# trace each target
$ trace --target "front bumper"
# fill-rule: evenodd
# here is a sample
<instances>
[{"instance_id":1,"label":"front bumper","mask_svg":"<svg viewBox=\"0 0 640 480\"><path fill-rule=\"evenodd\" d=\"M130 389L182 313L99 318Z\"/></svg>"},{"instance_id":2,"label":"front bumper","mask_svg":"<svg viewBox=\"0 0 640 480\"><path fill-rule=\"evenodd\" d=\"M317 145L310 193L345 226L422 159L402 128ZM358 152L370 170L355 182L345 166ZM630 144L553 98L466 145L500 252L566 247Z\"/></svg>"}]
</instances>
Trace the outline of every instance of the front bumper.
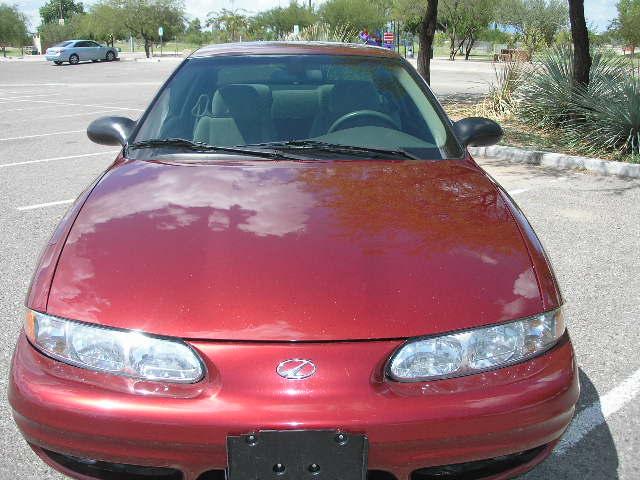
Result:
<instances>
[{"instance_id":1,"label":"front bumper","mask_svg":"<svg viewBox=\"0 0 640 480\"><path fill-rule=\"evenodd\" d=\"M13 359L9 396L16 422L28 442L49 464L77 478L92 478L72 473L44 454L43 450L116 463L172 468L182 472L184 480L197 480L205 472L227 468L226 436L239 435L262 430L313 429L363 433L369 440L369 469L392 473L398 480L407 480L414 471L435 465L448 465L487 459L543 447L529 461L491 478L508 478L544 460L571 421L580 390L572 347L567 334L554 349L525 363L477 375L427 383L399 384L382 379L383 362L398 345L397 341L271 344L192 342L207 364L208 377L197 385L168 386L85 371L56 362L37 353L22 334ZM288 358L312 358L318 368L316 375L300 382L282 379L275 372L275 365Z\"/></svg>"}]
</instances>

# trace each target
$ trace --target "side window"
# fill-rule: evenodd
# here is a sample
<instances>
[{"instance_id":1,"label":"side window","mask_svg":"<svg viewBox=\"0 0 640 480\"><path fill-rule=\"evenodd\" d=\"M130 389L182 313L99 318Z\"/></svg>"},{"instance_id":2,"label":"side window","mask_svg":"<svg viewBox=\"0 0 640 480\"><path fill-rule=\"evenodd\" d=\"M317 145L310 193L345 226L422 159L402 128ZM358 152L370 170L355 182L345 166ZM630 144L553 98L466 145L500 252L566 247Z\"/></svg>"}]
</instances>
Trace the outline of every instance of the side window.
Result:
<instances>
[{"instance_id":1,"label":"side window","mask_svg":"<svg viewBox=\"0 0 640 480\"><path fill-rule=\"evenodd\" d=\"M99 47L100 45L95 42L91 42L93 41L89 42L85 42L89 45L85 45L87 46L92 47Z\"/></svg>"},{"instance_id":2,"label":"side window","mask_svg":"<svg viewBox=\"0 0 640 480\"><path fill-rule=\"evenodd\" d=\"M82 41L80 42L76 42L75 47L85 47L89 46L86 44L89 42Z\"/></svg>"}]
</instances>

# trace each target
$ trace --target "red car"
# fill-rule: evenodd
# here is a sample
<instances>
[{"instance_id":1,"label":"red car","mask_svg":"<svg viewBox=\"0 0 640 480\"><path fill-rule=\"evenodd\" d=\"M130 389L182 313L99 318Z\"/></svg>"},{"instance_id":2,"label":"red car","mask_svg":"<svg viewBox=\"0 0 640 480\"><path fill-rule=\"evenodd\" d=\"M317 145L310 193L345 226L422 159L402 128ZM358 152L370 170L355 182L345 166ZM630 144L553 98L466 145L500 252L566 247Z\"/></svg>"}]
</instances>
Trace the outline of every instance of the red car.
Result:
<instances>
[{"instance_id":1,"label":"red car","mask_svg":"<svg viewBox=\"0 0 640 480\"><path fill-rule=\"evenodd\" d=\"M571 421L579 391L574 352L563 320L561 294L541 244L513 200L470 157L465 147L497 143L503 131L494 122L476 117L451 123L423 80L403 59L387 49L339 44L252 43L202 48L179 65L138 122L115 116L92 122L87 133L97 143L122 145L122 152L108 170L76 200L44 249L28 295L25 325L13 358L9 395L16 423L30 446L47 464L73 478L111 480L323 479L359 480L504 479L525 472L548 456Z\"/></svg>"}]
</instances>

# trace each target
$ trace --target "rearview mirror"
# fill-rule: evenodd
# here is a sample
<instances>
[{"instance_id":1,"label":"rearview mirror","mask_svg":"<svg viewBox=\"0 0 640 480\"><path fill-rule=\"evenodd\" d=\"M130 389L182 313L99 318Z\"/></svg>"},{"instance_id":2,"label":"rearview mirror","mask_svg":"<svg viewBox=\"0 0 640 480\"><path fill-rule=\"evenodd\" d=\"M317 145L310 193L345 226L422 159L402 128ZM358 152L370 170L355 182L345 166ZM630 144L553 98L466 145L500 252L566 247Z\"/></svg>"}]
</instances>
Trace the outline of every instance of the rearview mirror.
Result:
<instances>
[{"instance_id":1,"label":"rearview mirror","mask_svg":"<svg viewBox=\"0 0 640 480\"><path fill-rule=\"evenodd\" d=\"M132 131L135 126L136 122L126 117L114 116L109 116L97 119L90 124L87 129L87 134L90 140L96 143L104 145L125 145Z\"/></svg>"},{"instance_id":2,"label":"rearview mirror","mask_svg":"<svg viewBox=\"0 0 640 480\"><path fill-rule=\"evenodd\" d=\"M481 147L494 145L499 142L503 135L503 131L499 124L489 119L481 117L470 117L458 121L453 124L454 133L460 142L464 147L472 146L477 147Z\"/></svg>"}]
</instances>

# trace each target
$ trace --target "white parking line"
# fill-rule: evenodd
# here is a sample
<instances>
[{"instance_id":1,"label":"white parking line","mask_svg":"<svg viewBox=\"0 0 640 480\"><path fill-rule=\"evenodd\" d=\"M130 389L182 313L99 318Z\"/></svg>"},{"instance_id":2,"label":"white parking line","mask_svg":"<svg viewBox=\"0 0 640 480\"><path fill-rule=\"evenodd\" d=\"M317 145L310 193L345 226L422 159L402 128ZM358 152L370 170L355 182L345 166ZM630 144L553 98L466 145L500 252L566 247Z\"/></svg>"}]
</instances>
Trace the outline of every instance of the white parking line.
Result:
<instances>
[{"instance_id":1,"label":"white parking line","mask_svg":"<svg viewBox=\"0 0 640 480\"><path fill-rule=\"evenodd\" d=\"M22 88L29 87L82 87L93 86L106 87L133 86L158 86L162 84L162 81L149 81L145 82L142 81L138 82L68 82L64 83L60 82L54 83L42 83L20 84L0 84L0 88L14 88L18 87Z\"/></svg>"},{"instance_id":2,"label":"white parking line","mask_svg":"<svg viewBox=\"0 0 640 480\"><path fill-rule=\"evenodd\" d=\"M18 207L16 209L20 211L25 211L37 209L47 207L66 204L72 203L75 200L71 199L67 199L69 200L63 200L44 203Z\"/></svg>"},{"instance_id":3,"label":"white parking line","mask_svg":"<svg viewBox=\"0 0 640 480\"><path fill-rule=\"evenodd\" d=\"M569 428L556 448L554 453L558 455L563 455L589 433L604 422L612 415L616 413L640 394L640 369L638 369L628 378L605 394L597 401L577 414Z\"/></svg>"},{"instance_id":4,"label":"white parking line","mask_svg":"<svg viewBox=\"0 0 640 480\"><path fill-rule=\"evenodd\" d=\"M32 103L42 103L54 105L73 106L77 106L97 108L103 108L115 110L126 110L139 111L141 112L145 110L143 109L126 107L122 107L110 105L89 104L69 103L71 102L61 101L39 100L17 100L13 103L21 102Z\"/></svg>"},{"instance_id":5,"label":"white parking line","mask_svg":"<svg viewBox=\"0 0 640 480\"><path fill-rule=\"evenodd\" d=\"M36 120L40 121L41 120L58 119L63 118L67 118L81 116L86 116L104 113L104 114L114 111L112 110L102 109L104 110L98 110L86 112L77 113L62 115L57 115L39 116L36 118L27 118L16 120L12 120L12 123L21 122L28 122L32 123Z\"/></svg>"},{"instance_id":6,"label":"white parking line","mask_svg":"<svg viewBox=\"0 0 640 480\"><path fill-rule=\"evenodd\" d=\"M20 111L34 110L50 108L56 108L59 106L55 105L38 105L40 106L30 107L15 108L9 109L3 109L1 113Z\"/></svg>"},{"instance_id":7,"label":"white parking line","mask_svg":"<svg viewBox=\"0 0 640 480\"><path fill-rule=\"evenodd\" d=\"M517 195L528 191L532 189L529 188L525 188L521 189L517 189L507 192L512 196Z\"/></svg>"},{"instance_id":8,"label":"white parking line","mask_svg":"<svg viewBox=\"0 0 640 480\"><path fill-rule=\"evenodd\" d=\"M104 155L113 155L119 153L120 150L113 150L109 151L75 155L49 158L41 159L19 162L10 163L6 164L0 164L0 168L19 166L47 162L63 160L72 159L82 158L86 157Z\"/></svg>"},{"instance_id":9,"label":"white parking line","mask_svg":"<svg viewBox=\"0 0 640 480\"><path fill-rule=\"evenodd\" d=\"M58 135L68 134L84 132L86 130L82 130L64 131L58 132L54 132L43 134L29 135L25 136L13 137L0 138L0 141L9 141L27 139L34 138L51 136Z\"/></svg>"},{"instance_id":10,"label":"white parking line","mask_svg":"<svg viewBox=\"0 0 640 480\"><path fill-rule=\"evenodd\" d=\"M2 97L0 97L0 101L4 101L2 102L5 103L5 101L15 101L32 98L37 97L46 97L54 95L61 95L61 93L60 93L50 92L52 93L37 94L25 95L21 94L16 96Z\"/></svg>"}]
</instances>

